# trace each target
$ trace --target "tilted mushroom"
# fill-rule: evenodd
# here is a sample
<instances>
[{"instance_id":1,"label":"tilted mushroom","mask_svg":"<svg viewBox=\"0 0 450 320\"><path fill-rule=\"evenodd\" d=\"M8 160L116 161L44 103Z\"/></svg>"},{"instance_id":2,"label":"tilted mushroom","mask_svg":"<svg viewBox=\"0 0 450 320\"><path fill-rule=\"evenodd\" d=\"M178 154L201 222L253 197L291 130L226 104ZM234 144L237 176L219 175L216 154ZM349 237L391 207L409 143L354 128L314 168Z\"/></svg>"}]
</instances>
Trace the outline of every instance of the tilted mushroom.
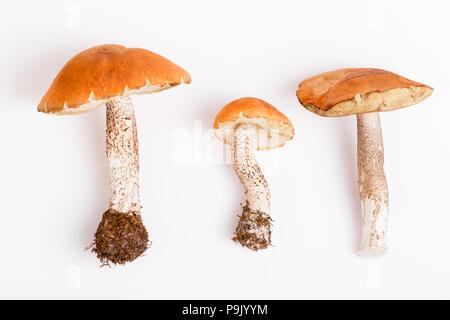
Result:
<instances>
[{"instance_id":1,"label":"tilted mushroom","mask_svg":"<svg viewBox=\"0 0 450 320\"><path fill-rule=\"evenodd\" d=\"M253 250L266 249L271 243L270 194L267 182L255 157L254 150L271 149L283 146L294 134L294 129L288 118L271 105L259 99L253 98L241 98L226 105L217 115L214 122L215 135L226 143L232 145L233 157L233 166L244 187L246 196L246 204L243 209L233 240Z\"/></svg>"},{"instance_id":2,"label":"tilted mushroom","mask_svg":"<svg viewBox=\"0 0 450 320\"><path fill-rule=\"evenodd\" d=\"M376 256L385 254L388 248L387 234L388 230L388 210L389 206L388 189L384 169L384 150L379 116L378 112L400 109L420 102L432 94L433 89L426 85L412 81L393 73L379 69L363 68L350 68L324 73L301 82L297 91L298 100L307 109L319 115L329 117L336 117L356 114L357 122L357 148L358 178L362 212L362 238L359 255Z\"/></svg>"},{"instance_id":3,"label":"tilted mushroom","mask_svg":"<svg viewBox=\"0 0 450 320\"><path fill-rule=\"evenodd\" d=\"M157 92L184 83L191 83L190 75L180 67L158 54L139 48L128 48L118 45L101 45L86 50L73 57L60 71L38 106L38 111L58 115L68 115L86 113L106 103L106 150L109 168L110 196L110 207L104 214L95 234L94 251L102 262L123 264L132 261L141 255L148 247L148 234L142 222L139 192L139 166L138 143L134 110L130 96L134 94L143 94Z\"/></svg>"}]
</instances>

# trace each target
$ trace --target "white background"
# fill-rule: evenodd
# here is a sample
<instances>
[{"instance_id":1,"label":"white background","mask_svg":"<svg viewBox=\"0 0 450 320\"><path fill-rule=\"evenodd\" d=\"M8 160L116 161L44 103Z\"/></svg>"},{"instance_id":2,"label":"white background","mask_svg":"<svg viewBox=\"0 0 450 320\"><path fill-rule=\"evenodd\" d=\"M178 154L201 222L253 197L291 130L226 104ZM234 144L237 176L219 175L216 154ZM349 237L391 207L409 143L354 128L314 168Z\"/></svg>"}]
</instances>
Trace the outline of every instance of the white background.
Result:
<instances>
[{"instance_id":1,"label":"white background","mask_svg":"<svg viewBox=\"0 0 450 320\"><path fill-rule=\"evenodd\" d=\"M450 298L449 133L450 47L447 34L450 28L448 1L138 1L14 1L0 1L0 32L2 48L0 58L1 117L0 122L1 155L0 162L0 298L189 298L289 298ZM36 112L36 106L65 62L81 50L107 42L145 48L165 56L189 71L194 82L154 95L134 96L140 145L142 213L153 244L145 256L123 267L102 268L94 254L86 251L108 202L105 148L105 107L80 116L51 116ZM312 75L344 67L379 67L434 87L436 92L420 105L381 115L385 145L385 160L391 203L391 247L385 258L361 259L356 254L360 238L360 214L357 184L355 117L324 119L302 108L294 95L300 81ZM295 124L296 136L283 149L259 153L272 192L273 248L255 253L230 241L245 194L230 164L215 157L223 145L210 134L214 115L227 103L244 95L262 98L282 111Z\"/></svg>"}]
</instances>

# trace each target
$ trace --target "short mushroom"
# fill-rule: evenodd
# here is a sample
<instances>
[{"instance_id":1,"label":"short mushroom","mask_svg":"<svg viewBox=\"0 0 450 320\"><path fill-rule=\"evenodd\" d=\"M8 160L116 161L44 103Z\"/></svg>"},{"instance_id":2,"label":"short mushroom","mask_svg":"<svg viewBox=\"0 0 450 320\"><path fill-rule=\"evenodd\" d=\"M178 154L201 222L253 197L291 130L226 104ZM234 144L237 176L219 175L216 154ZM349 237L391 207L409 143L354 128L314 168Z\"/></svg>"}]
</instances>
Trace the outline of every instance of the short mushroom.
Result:
<instances>
[{"instance_id":1,"label":"short mushroom","mask_svg":"<svg viewBox=\"0 0 450 320\"><path fill-rule=\"evenodd\" d=\"M38 106L38 111L58 115L68 115L86 113L106 103L106 151L109 168L110 200L109 209L104 213L95 235L93 250L102 263L108 264L110 262L120 264L132 261L141 256L148 246L148 235L141 218L141 207L139 193L139 162L137 133L134 109L130 97L134 94L154 93L184 83L191 83L190 75L180 67L163 57L147 50L138 48L128 48L118 45L101 45L83 51L72 58L60 71Z\"/></svg>"},{"instance_id":2,"label":"short mushroom","mask_svg":"<svg viewBox=\"0 0 450 320\"><path fill-rule=\"evenodd\" d=\"M388 248L387 234L388 230L388 209L389 205L388 190L384 169L384 150L379 116L378 112L395 110L419 103L432 94L433 89L426 85L412 81L393 73L384 70L368 68L348 68L321 74L308 79L301 82L297 91L298 100L307 109L321 116L332 117L344 116L356 114L357 122L357 147L358 179L362 213L362 239L358 255L377 256L385 254Z\"/></svg>"},{"instance_id":3,"label":"short mushroom","mask_svg":"<svg viewBox=\"0 0 450 320\"><path fill-rule=\"evenodd\" d=\"M294 129L289 119L271 105L262 100L254 98L241 98L226 105L217 115L214 122L215 135L226 143L232 146L233 160L233 166L245 189L246 201L233 240L248 248L256 251L267 248L271 242L270 194L267 182L255 157L254 150L272 149L282 146L294 136Z\"/></svg>"}]
</instances>

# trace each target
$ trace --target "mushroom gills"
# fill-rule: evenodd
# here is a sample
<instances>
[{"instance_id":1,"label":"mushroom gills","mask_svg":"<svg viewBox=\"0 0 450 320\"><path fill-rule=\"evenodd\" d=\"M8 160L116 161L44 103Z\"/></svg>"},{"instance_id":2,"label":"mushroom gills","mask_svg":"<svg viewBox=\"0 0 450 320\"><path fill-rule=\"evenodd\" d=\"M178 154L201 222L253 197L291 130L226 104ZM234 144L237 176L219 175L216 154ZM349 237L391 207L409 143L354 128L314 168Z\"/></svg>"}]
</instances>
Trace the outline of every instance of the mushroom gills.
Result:
<instances>
[{"instance_id":1,"label":"mushroom gills","mask_svg":"<svg viewBox=\"0 0 450 320\"><path fill-rule=\"evenodd\" d=\"M384 170L384 151L381 126L378 112L373 113L357 114L357 145L358 179L362 213L362 237L359 255L364 256L377 256L385 254L388 248L388 225L389 205L388 188Z\"/></svg>"},{"instance_id":2,"label":"mushroom gills","mask_svg":"<svg viewBox=\"0 0 450 320\"><path fill-rule=\"evenodd\" d=\"M233 240L244 246L256 251L267 248L271 243L270 193L267 182L255 157L254 152L257 148L257 132L255 124L240 124L235 127L233 145L233 166L243 185L245 190L246 200L246 204L243 209Z\"/></svg>"}]
</instances>

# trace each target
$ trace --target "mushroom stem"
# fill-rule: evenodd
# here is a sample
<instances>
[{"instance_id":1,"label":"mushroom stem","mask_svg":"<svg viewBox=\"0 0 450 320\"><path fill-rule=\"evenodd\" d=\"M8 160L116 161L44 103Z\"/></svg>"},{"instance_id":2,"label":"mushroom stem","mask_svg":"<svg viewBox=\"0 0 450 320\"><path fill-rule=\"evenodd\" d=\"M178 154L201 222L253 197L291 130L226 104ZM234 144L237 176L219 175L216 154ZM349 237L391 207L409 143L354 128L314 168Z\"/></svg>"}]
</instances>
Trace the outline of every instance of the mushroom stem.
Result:
<instances>
[{"instance_id":1,"label":"mushroom stem","mask_svg":"<svg viewBox=\"0 0 450 320\"><path fill-rule=\"evenodd\" d=\"M110 209L123 213L133 212L139 214L141 210L139 194L139 161L137 131L134 110L130 97L117 96L106 103L107 122L106 137L106 150L109 168L110 196Z\"/></svg>"},{"instance_id":2,"label":"mushroom stem","mask_svg":"<svg viewBox=\"0 0 450 320\"><path fill-rule=\"evenodd\" d=\"M235 127L233 146L233 166L244 187L246 196L246 206L244 206L233 240L253 250L265 249L271 244L270 194L267 182L255 157L254 152L257 147L257 135L256 126L249 124L240 124Z\"/></svg>"},{"instance_id":3,"label":"mushroom stem","mask_svg":"<svg viewBox=\"0 0 450 320\"><path fill-rule=\"evenodd\" d=\"M135 116L131 98L119 96L111 99L106 103L107 114L106 145L106 151L108 160L110 187L110 207L104 214L95 234L95 238L93 250L102 263L107 265L111 262L121 264L132 261L143 254L148 247L148 234L142 221L139 194L139 183L138 179L139 169L138 143Z\"/></svg>"},{"instance_id":4,"label":"mushroom stem","mask_svg":"<svg viewBox=\"0 0 450 320\"><path fill-rule=\"evenodd\" d=\"M388 248L388 241L387 237L388 227L388 210L389 206L388 189L384 169L384 151L379 114L375 113L357 114L357 131L358 139L357 144L358 178L362 212L362 240L359 255L370 256L377 256L385 254Z\"/></svg>"}]
</instances>

